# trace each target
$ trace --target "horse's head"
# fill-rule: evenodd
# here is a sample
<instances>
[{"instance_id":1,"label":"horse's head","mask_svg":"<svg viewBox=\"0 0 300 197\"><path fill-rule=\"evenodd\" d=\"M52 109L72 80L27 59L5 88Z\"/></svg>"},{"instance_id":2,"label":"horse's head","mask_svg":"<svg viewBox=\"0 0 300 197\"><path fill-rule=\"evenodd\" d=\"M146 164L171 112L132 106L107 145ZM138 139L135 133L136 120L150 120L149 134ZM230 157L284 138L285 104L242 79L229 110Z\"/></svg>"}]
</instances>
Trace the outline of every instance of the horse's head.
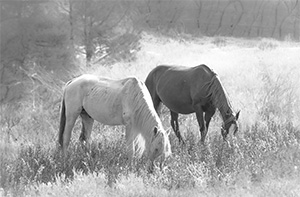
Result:
<instances>
[{"instance_id":1,"label":"horse's head","mask_svg":"<svg viewBox=\"0 0 300 197\"><path fill-rule=\"evenodd\" d=\"M227 136L229 133L233 133L235 135L238 130L238 126L237 119L238 121L240 110L235 116L233 115L227 119L224 123L221 128L221 133L223 137L224 140L226 140Z\"/></svg>"},{"instance_id":2,"label":"horse's head","mask_svg":"<svg viewBox=\"0 0 300 197\"><path fill-rule=\"evenodd\" d=\"M162 156L162 161L163 163L165 159L171 155L171 147L168 135L169 135L163 128L159 129L158 127L154 127L153 131L154 133L152 140L152 141L149 152L149 157L151 162L152 162L157 158L160 156Z\"/></svg>"}]
</instances>

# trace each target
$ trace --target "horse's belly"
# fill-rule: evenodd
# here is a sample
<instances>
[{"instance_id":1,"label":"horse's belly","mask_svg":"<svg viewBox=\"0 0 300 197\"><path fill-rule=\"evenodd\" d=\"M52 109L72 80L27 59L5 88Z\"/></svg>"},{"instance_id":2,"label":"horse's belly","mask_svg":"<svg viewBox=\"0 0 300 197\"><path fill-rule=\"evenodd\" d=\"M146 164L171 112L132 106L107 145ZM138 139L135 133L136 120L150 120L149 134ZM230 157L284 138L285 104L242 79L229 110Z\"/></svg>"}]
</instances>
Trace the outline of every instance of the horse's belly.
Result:
<instances>
[{"instance_id":1,"label":"horse's belly","mask_svg":"<svg viewBox=\"0 0 300 197\"><path fill-rule=\"evenodd\" d=\"M173 102L168 101L164 102L162 99L162 101L166 107L167 107L171 110L178 113L183 114L189 114L195 112L194 108L193 108L192 104L181 102L177 102L173 101Z\"/></svg>"},{"instance_id":2,"label":"horse's belly","mask_svg":"<svg viewBox=\"0 0 300 197\"><path fill-rule=\"evenodd\" d=\"M165 105L171 110L178 113L185 114L189 114L194 112L193 103L191 96L189 84L188 84L186 79L179 80L178 81L178 77L180 79L180 76L176 77L173 77L177 75L175 75L171 77L171 79L170 76L163 76L166 78L170 78L169 80L163 82L161 81L157 84L157 88L156 90L159 97L162 102ZM177 73L173 73L171 74L175 74Z\"/></svg>"},{"instance_id":3,"label":"horse's belly","mask_svg":"<svg viewBox=\"0 0 300 197\"><path fill-rule=\"evenodd\" d=\"M163 104L165 105L171 110L178 113L185 114L189 114L194 112L193 102L187 90L178 90L175 88L171 89L167 89L169 90L163 89L158 92L160 98Z\"/></svg>"},{"instance_id":4,"label":"horse's belly","mask_svg":"<svg viewBox=\"0 0 300 197\"><path fill-rule=\"evenodd\" d=\"M108 102L101 102L97 101L89 100L89 102L84 102L83 106L85 110L91 118L103 124L108 125L119 125L124 124L122 113L122 107L121 102L110 103Z\"/></svg>"},{"instance_id":5,"label":"horse's belly","mask_svg":"<svg viewBox=\"0 0 300 197\"><path fill-rule=\"evenodd\" d=\"M123 124L123 118L122 120L121 116L112 116L114 117L110 116L98 115L95 117L95 121L96 120L101 123L107 125L119 125Z\"/></svg>"}]
</instances>

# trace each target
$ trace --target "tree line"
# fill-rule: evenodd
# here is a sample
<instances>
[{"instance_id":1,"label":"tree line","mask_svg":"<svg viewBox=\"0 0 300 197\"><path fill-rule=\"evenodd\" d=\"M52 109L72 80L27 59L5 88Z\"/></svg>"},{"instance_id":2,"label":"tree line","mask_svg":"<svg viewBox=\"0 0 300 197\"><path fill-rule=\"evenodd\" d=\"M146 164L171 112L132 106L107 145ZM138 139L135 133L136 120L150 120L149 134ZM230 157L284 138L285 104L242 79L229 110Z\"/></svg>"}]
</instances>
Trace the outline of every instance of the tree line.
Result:
<instances>
[{"instance_id":1,"label":"tree line","mask_svg":"<svg viewBox=\"0 0 300 197\"><path fill-rule=\"evenodd\" d=\"M299 40L300 5L298 0L275 1L231 0L190 0L186 1L174 0L141 0L137 1L117 0L5 0L0 2L1 8L0 28L1 54L0 70L1 92L0 100L16 93L10 89L17 87L24 89L19 85L20 79L29 78L32 82L40 74L36 71L45 72L56 72L60 74L70 73L67 70L76 70L79 63L87 66L99 63L103 65L121 60L131 60L135 56L134 52L138 51L141 32L147 30L162 32L172 32L176 34L187 33L195 35L214 36L265 37L273 37L281 39L287 36L295 40ZM58 78L64 78L63 74Z\"/></svg>"}]
</instances>

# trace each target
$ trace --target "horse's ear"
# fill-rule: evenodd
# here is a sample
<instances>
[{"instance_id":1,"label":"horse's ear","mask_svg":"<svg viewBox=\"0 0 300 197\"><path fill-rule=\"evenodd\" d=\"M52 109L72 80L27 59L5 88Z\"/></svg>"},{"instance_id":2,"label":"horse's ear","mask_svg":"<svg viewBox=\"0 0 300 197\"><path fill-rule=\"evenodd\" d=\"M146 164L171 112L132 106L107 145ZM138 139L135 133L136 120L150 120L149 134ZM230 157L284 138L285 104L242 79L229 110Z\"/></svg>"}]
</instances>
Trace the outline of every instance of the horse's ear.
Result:
<instances>
[{"instance_id":1,"label":"horse's ear","mask_svg":"<svg viewBox=\"0 0 300 197\"><path fill-rule=\"evenodd\" d=\"M238 120L240 112L239 110L236 115L236 120Z\"/></svg>"},{"instance_id":2,"label":"horse's ear","mask_svg":"<svg viewBox=\"0 0 300 197\"><path fill-rule=\"evenodd\" d=\"M158 130L156 126L154 128L154 136L156 136L158 132Z\"/></svg>"}]
</instances>

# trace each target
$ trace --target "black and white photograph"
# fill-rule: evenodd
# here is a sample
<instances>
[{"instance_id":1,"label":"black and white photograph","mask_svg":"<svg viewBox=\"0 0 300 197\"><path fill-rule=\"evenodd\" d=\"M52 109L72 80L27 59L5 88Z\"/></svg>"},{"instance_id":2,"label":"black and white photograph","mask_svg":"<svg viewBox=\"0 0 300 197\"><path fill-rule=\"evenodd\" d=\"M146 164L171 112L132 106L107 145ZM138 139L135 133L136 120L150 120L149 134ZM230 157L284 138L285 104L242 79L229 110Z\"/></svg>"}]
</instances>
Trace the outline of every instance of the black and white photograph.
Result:
<instances>
[{"instance_id":1,"label":"black and white photograph","mask_svg":"<svg viewBox=\"0 0 300 197\"><path fill-rule=\"evenodd\" d=\"M300 197L300 0L0 0L0 178L0 197L206 197L232 196L255 197Z\"/></svg>"}]
</instances>

